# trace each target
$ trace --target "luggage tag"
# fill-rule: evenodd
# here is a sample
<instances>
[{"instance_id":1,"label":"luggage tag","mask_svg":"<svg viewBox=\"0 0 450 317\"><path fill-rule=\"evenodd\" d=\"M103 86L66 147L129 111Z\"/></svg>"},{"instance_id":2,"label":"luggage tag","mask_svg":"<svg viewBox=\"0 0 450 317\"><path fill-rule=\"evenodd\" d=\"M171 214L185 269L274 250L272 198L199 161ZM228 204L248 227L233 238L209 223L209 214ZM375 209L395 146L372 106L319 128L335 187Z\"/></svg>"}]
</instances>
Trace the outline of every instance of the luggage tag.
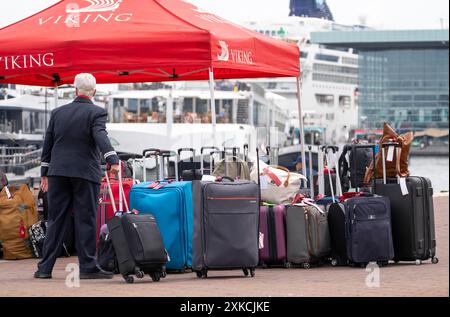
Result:
<instances>
[{"instance_id":1,"label":"luggage tag","mask_svg":"<svg viewBox=\"0 0 450 317\"><path fill-rule=\"evenodd\" d=\"M13 198L13 197L9 190L8 186L3 187L5 188L6 196L7 194L7 199L9 199L9 200Z\"/></svg>"},{"instance_id":2,"label":"luggage tag","mask_svg":"<svg viewBox=\"0 0 450 317\"><path fill-rule=\"evenodd\" d=\"M392 162L394 159L395 146L389 146L388 149L387 157L386 161L388 162Z\"/></svg>"},{"instance_id":3,"label":"luggage tag","mask_svg":"<svg viewBox=\"0 0 450 317\"><path fill-rule=\"evenodd\" d=\"M214 182L216 181L216 177L211 175L204 175L203 174L202 181L207 182Z\"/></svg>"},{"instance_id":4,"label":"luggage tag","mask_svg":"<svg viewBox=\"0 0 450 317\"><path fill-rule=\"evenodd\" d=\"M400 177L398 177L399 182L400 186L403 196L405 196L409 195L409 191L407 187L406 178Z\"/></svg>"},{"instance_id":5,"label":"luggage tag","mask_svg":"<svg viewBox=\"0 0 450 317\"><path fill-rule=\"evenodd\" d=\"M264 234L261 232L259 232L259 248L260 250L264 248Z\"/></svg>"},{"instance_id":6,"label":"luggage tag","mask_svg":"<svg viewBox=\"0 0 450 317\"><path fill-rule=\"evenodd\" d=\"M24 222L25 221L21 220L19 230L19 236L21 239L25 239L26 237L26 228L24 224Z\"/></svg>"}]
</instances>

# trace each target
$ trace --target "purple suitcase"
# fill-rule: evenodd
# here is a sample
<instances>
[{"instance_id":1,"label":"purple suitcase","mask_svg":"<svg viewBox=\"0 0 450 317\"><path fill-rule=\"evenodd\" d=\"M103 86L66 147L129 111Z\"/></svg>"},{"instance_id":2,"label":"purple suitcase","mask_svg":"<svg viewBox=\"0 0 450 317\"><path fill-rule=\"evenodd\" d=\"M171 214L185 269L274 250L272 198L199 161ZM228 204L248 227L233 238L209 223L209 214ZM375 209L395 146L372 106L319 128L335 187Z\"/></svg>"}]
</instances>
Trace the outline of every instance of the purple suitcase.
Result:
<instances>
[{"instance_id":1,"label":"purple suitcase","mask_svg":"<svg viewBox=\"0 0 450 317\"><path fill-rule=\"evenodd\" d=\"M262 235L261 237L263 244L259 252L260 260L260 264L263 266L278 266L282 265L287 267L286 231L286 209L284 205L272 206L274 207L264 206L260 206L260 231Z\"/></svg>"}]
</instances>

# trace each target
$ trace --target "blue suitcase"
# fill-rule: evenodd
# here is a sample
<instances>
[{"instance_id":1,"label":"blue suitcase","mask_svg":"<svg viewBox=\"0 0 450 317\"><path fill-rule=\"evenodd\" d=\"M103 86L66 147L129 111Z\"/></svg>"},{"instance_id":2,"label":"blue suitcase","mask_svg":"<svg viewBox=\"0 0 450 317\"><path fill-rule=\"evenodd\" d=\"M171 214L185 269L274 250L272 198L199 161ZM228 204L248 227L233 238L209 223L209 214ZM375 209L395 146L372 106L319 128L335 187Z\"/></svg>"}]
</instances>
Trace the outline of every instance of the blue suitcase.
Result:
<instances>
[{"instance_id":1,"label":"blue suitcase","mask_svg":"<svg viewBox=\"0 0 450 317\"><path fill-rule=\"evenodd\" d=\"M131 209L135 209L143 214L152 214L155 216L163 238L164 244L169 254L169 261L167 264L167 270L176 271L183 271L192 267L192 253L193 219L192 182L148 182L135 185L130 192L130 204Z\"/></svg>"}]
</instances>

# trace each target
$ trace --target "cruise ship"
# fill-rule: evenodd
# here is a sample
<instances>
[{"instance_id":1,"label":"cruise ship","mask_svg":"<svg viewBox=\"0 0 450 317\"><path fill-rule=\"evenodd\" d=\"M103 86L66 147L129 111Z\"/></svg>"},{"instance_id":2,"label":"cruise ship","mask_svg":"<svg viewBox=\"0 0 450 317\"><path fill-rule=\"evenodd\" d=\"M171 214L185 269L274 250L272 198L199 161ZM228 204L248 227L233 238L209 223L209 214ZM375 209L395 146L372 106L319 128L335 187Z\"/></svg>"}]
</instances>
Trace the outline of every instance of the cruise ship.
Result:
<instances>
[{"instance_id":1,"label":"cruise ship","mask_svg":"<svg viewBox=\"0 0 450 317\"><path fill-rule=\"evenodd\" d=\"M261 21L248 21L244 25L253 30L278 39L296 43L300 46L302 78L301 100L304 111L304 115L306 143L313 144L338 144L347 142L357 127L358 101L358 55L351 49L345 49L339 50L320 45L310 43L310 32L359 30L367 28L359 25L350 26L339 24L333 21L333 16L326 2L318 0L291 0L290 7L290 16L279 20ZM296 80L291 78L279 78L275 79L257 79L252 81L257 82L270 91L286 98L285 105L291 112L292 126L298 126Z\"/></svg>"}]
</instances>

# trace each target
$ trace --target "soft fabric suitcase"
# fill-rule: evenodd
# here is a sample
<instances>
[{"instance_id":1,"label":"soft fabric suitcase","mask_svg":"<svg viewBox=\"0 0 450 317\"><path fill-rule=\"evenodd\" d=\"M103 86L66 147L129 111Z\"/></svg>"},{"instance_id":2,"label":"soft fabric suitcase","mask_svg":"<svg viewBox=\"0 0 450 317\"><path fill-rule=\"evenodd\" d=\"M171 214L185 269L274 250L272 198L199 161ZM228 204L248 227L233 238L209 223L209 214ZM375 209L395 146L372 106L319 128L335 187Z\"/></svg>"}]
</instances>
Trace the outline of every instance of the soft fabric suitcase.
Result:
<instances>
[{"instance_id":1,"label":"soft fabric suitcase","mask_svg":"<svg viewBox=\"0 0 450 317\"><path fill-rule=\"evenodd\" d=\"M166 247L170 256L170 260L167 265L167 270L184 271L192 266L192 251L193 219L192 182L176 182L164 181L162 182L152 182L142 183L134 186L130 193L130 208L138 210L142 214L153 214L157 221Z\"/></svg>"},{"instance_id":2,"label":"soft fabric suitcase","mask_svg":"<svg viewBox=\"0 0 450 317\"><path fill-rule=\"evenodd\" d=\"M390 200L386 197L375 196L373 197L357 197L348 199L345 203L346 215L346 229L347 253L349 258L350 264L359 264L364 266L371 262L375 262L384 265L394 258L394 250L392 234Z\"/></svg>"},{"instance_id":3,"label":"soft fabric suitcase","mask_svg":"<svg viewBox=\"0 0 450 317\"><path fill-rule=\"evenodd\" d=\"M330 233L331 247L331 256L332 262L330 263L334 266L347 266L348 264L347 243L345 234L346 230L345 224L346 222L346 215L345 204L338 202L329 205L328 214L328 221Z\"/></svg>"},{"instance_id":4,"label":"soft fabric suitcase","mask_svg":"<svg viewBox=\"0 0 450 317\"><path fill-rule=\"evenodd\" d=\"M260 240L262 240L262 247L259 252L260 261L260 265L265 266L287 265L286 236L286 207L283 205L266 205L260 207Z\"/></svg>"},{"instance_id":5,"label":"soft fabric suitcase","mask_svg":"<svg viewBox=\"0 0 450 317\"><path fill-rule=\"evenodd\" d=\"M151 215L136 215L127 213L120 217L118 216L112 218L108 223L108 229L110 233L115 252L120 273L128 284L134 282L133 274L142 279L147 273L155 283L166 276L165 268L168 258L155 218Z\"/></svg>"},{"instance_id":6,"label":"soft fabric suitcase","mask_svg":"<svg viewBox=\"0 0 450 317\"><path fill-rule=\"evenodd\" d=\"M107 227L107 225L104 225L101 230L97 253L97 258L99 266L104 270L109 272L113 272L115 275L120 273L118 266L117 257L114 248L111 236Z\"/></svg>"},{"instance_id":7,"label":"soft fabric suitcase","mask_svg":"<svg viewBox=\"0 0 450 317\"><path fill-rule=\"evenodd\" d=\"M432 259L432 263L437 264L439 261L436 255L436 248L435 225L433 195L433 188L430 180L422 177L406 177L407 195L403 195L402 191L397 179L388 179L387 184L383 184L382 180L377 180L377 193L389 198L391 202L392 218L392 230L394 242L395 257L394 261L398 262L403 261L415 261L418 266L423 262Z\"/></svg>"},{"instance_id":8,"label":"soft fabric suitcase","mask_svg":"<svg viewBox=\"0 0 450 317\"><path fill-rule=\"evenodd\" d=\"M207 278L208 270L223 270L242 269L246 277L250 274L253 278L259 259L258 244L259 230L259 218L258 187L256 183L244 181L230 182L209 182L193 181L194 215L193 267L199 278Z\"/></svg>"},{"instance_id":9,"label":"soft fabric suitcase","mask_svg":"<svg viewBox=\"0 0 450 317\"><path fill-rule=\"evenodd\" d=\"M304 269L309 269L312 264L321 264L329 255L331 250L330 243L330 238L326 213L321 207L304 204L298 205L288 206L286 219L287 227L286 231L287 235L287 259L290 264L301 265Z\"/></svg>"}]
</instances>

